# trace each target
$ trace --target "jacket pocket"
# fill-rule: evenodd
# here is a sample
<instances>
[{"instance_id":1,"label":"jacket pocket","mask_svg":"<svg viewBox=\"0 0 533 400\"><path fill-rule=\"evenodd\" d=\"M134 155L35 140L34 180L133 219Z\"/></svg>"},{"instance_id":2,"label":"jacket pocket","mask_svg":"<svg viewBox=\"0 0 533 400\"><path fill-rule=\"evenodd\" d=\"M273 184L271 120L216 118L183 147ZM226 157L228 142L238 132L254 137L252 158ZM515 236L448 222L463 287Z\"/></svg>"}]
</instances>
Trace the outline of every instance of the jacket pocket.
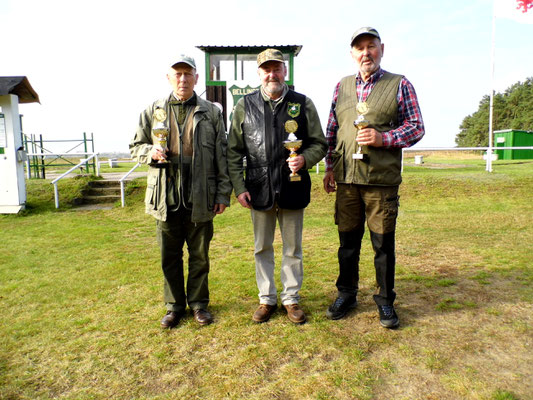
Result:
<instances>
[{"instance_id":1,"label":"jacket pocket","mask_svg":"<svg viewBox=\"0 0 533 400\"><path fill-rule=\"evenodd\" d=\"M213 211L215 203L216 193L217 187L216 182L216 178L214 177L208 177L207 180L207 210L211 212Z\"/></svg>"},{"instance_id":2,"label":"jacket pocket","mask_svg":"<svg viewBox=\"0 0 533 400\"><path fill-rule=\"evenodd\" d=\"M157 200L159 187L158 183L159 177L158 171L154 171L157 173L148 173L147 180L147 187L145 195L145 205L149 208L155 210L157 209Z\"/></svg>"}]
</instances>

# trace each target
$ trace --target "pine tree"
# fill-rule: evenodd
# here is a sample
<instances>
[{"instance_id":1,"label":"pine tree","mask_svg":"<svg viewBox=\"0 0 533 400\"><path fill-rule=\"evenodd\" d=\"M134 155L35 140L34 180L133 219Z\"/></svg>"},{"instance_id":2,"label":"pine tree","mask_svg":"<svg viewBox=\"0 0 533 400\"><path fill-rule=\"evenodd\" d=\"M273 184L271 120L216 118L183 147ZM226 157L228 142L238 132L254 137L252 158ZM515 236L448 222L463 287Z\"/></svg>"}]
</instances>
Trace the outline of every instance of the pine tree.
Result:
<instances>
[{"instance_id":1,"label":"pine tree","mask_svg":"<svg viewBox=\"0 0 533 400\"><path fill-rule=\"evenodd\" d=\"M495 93L494 98L493 123L493 130L498 130L511 129L518 130L533 131L533 77L529 77L523 83L518 82L506 89L504 93ZM488 146L489 116L489 107L490 97L486 94L480 102L478 110L474 113L464 118L459 128L460 132L456 136L455 142L460 147L473 147Z\"/></svg>"}]
</instances>

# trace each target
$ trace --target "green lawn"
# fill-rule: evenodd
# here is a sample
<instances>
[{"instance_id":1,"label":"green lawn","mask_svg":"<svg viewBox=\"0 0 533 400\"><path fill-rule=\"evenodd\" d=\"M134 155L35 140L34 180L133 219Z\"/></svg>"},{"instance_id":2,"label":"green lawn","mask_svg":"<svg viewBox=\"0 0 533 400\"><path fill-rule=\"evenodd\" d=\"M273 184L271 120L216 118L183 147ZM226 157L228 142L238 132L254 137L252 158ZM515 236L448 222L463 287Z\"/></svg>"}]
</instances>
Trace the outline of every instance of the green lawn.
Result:
<instances>
[{"instance_id":1,"label":"green lawn","mask_svg":"<svg viewBox=\"0 0 533 400\"><path fill-rule=\"evenodd\" d=\"M113 210L74 211L69 204L89 178L69 179L59 185L61 209L54 210L53 188L49 181L28 181L28 209L19 215L0 215L2 258L0 265L0 399L426 399L530 399L533 395L532 353L533 293L533 161L494 163L494 173L486 173L480 155L455 162L427 154L424 166L415 166L412 159L406 159L397 237L397 308L401 321L400 330L381 329L372 296L375 286L371 246L366 233L361 258L360 306L345 319L330 322L324 312L335 296L337 234L333 219L334 196L323 193L320 175L313 174L313 199L305 214L304 243L305 276L301 303L309 318L307 325L293 326L280 310L268 323L257 325L250 318L258 303L253 260L253 236L249 212L235 203L215 220L215 235L211 248L211 306L216 323L200 328L190 316L174 330L164 331L158 327L163 314L162 283L154 220L143 213L144 180L132 183L124 209L118 204ZM279 255L281 243L278 235L275 245Z\"/></svg>"}]
</instances>

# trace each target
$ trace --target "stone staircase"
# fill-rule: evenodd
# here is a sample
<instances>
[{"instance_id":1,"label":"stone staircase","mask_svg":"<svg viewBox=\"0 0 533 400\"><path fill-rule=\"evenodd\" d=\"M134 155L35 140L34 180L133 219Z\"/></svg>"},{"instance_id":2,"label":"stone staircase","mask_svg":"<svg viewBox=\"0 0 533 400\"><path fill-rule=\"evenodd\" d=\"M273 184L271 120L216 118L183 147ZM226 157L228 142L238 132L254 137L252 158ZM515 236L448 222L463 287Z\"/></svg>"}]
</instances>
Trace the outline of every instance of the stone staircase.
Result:
<instances>
[{"instance_id":1,"label":"stone staircase","mask_svg":"<svg viewBox=\"0 0 533 400\"><path fill-rule=\"evenodd\" d=\"M83 197L79 199L76 203L81 206L94 206L91 208L111 208L116 202L121 200L120 182L117 180L98 180L89 182L88 188L83 191Z\"/></svg>"}]
</instances>

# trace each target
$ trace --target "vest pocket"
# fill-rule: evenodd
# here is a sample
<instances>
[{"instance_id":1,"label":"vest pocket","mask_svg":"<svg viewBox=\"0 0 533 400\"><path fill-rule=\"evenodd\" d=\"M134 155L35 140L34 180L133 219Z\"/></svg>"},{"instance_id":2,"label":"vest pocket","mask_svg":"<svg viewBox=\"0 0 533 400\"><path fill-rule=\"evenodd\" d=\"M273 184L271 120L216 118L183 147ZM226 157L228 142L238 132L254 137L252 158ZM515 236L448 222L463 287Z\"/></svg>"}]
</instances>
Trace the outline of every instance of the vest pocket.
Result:
<instances>
[{"instance_id":1,"label":"vest pocket","mask_svg":"<svg viewBox=\"0 0 533 400\"><path fill-rule=\"evenodd\" d=\"M298 173L301 177L301 181L295 181L291 182L289 179L289 173L285 174L282 174L281 183L281 189L278 203L279 207L293 210L305 208L310 202L311 179L307 170L299 170Z\"/></svg>"},{"instance_id":2,"label":"vest pocket","mask_svg":"<svg viewBox=\"0 0 533 400\"><path fill-rule=\"evenodd\" d=\"M332 153L332 168L334 175L335 181L344 181L345 176L344 165L344 142L341 142L337 147Z\"/></svg>"},{"instance_id":3,"label":"vest pocket","mask_svg":"<svg viewBox=\"0 0 533 400\"><path fill-rule=\"evenodd\" d=\"M368 183L370 184L397 185L401 183L401 149L394 148L390 149L386 148L377 148L369 147L370 152L369 157L371 161L368 167Z\"/></svg>"},{"instance_id":4,"label":"vest pocket","mask_svg":"<svg viewBox=\"0 0 533 400\"><path fill-rule=\"evenodd\" d=\"M272 205L270 185L270 178L268 172L268 167L258 167L256 168L247 168L245 184L248 191L251 197L251 203L254 209L263 209Z\"/></svg>"}]
</instances>

